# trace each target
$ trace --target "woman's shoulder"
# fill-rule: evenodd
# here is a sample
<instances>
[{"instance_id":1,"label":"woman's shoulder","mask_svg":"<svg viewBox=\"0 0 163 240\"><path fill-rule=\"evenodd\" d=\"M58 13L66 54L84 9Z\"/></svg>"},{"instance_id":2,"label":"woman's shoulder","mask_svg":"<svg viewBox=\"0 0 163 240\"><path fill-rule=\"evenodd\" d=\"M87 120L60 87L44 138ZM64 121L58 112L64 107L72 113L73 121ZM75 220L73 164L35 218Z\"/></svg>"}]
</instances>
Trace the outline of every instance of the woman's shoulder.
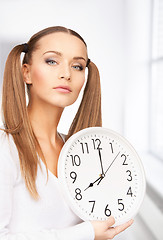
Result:
<instances>
[{"instance_id":1,"label":"woman's shoulder","mask_svg":"<svg viewBox=\"0 0 163 240\"><path fill-rule=\"evenodd\" d=\"M17 178L17 174L18 166L19 161L17 153L16 154L15 149L13 152L13 141L10 135L8 134L3 130L1 130L5 128L0 127L0 171L1 175L5 173L6 178L7 177L10 176L13 180L13 181Z\"/></svg>"},{"instance_id":2,"label":"woman's shoulder","mask_svg":"<svg viewBox=\"0 0 163 240\"><path fill-rule=\"evenodd\" d=\"M14 159L16 157L17 159L17 153L15 144L11 135L12 134L8 134L3 130L5 130L3 126L0 126L0 158L4 158L5 157L7 159Z\"/></svg>"},{"instance_id":3,"label":"woman's shoulder","mask_svg":"<svg viewBox=\"0 0 163 240\"><path fill-rule=\"evenodd\" d=\"M2 126L0 126L0 149L4 149L2 148L7 147L9 138L8 134L4 131L4 127Z\"/></svg>"},{"instance_id":4,"label":"woman's shoulder","mask_svg":"<svg viewBox=\"0 0 163 240\"><path fill-rule=\"evenodd\" d=\"M0 125L0 144L3 144L1 143L5 144L6 142L7 146L9 142L12 143L14 143L12 135L10 133L6 133L5 128L3 125Z\"/></svg>"}]
</instances>

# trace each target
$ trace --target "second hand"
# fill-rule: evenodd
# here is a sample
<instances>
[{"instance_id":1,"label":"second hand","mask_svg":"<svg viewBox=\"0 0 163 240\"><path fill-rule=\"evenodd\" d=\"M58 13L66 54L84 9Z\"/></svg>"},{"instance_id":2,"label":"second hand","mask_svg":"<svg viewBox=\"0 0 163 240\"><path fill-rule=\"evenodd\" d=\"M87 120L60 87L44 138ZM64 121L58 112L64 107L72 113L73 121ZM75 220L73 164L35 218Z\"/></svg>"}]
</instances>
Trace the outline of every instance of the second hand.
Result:
<instances>
[{"instance_id":1,"label":"second hand","mask_svg":"<svg viewBox=\"0 0 163 240\"><path fill-rule=\"evenodd\" d=\"M118 153L109 166L105 172L104 176L105 176L108 171L116 159L120 153L119 151ZM98 186L99 184L103 178L105 177L102 177L97 184Z\"/></svg>"}]
</instances>

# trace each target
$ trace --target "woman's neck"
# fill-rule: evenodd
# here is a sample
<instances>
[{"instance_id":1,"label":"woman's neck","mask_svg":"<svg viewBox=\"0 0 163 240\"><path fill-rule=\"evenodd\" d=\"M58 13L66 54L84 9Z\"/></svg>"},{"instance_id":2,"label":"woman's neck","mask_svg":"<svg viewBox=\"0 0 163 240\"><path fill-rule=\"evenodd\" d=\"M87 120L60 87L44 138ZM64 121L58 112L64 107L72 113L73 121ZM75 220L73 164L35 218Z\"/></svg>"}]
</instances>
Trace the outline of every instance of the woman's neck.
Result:
<instances>
[{"instance_id":1,"label":"woman's neck","mask_svg":"<svg viewBox=\"0 0 163 240\"><path fill-rule=\"evenodd\" d=\"M34 132L37 139L39 140L48 142L54 145L58 138L57 129L57 127L63 111L65 109L61 108L52 106L45 106L42 104L38 106L37 106L33 104L29 104L27 108L30 121Z\"/></svg>"}]
</instances>

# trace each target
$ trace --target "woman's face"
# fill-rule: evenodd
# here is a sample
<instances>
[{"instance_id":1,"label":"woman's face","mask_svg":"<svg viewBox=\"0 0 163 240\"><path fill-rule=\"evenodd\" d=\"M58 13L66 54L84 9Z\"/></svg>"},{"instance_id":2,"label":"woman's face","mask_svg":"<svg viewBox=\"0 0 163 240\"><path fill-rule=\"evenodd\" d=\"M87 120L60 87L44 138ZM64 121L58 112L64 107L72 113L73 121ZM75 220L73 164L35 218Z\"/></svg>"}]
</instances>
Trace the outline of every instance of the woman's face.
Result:
<instances>
[{"instance_id":1,"label":"woman's face","mask_svg":"<svg viewBox=\"0 0 163 240\"><path fill-rule=\"evenodd\" d=\"M40 104L45 103L49 104L53 106L63 107L70 105L75 102L85 81L85 70L87 59L87 50L85 44L81 40L74 36L61 32L50 34L41 38L38 43L38 48L33 52L31 64L30 65L26 64L23 66L24 74L24 79L26 83L31 85L30 88L30 101Z\"/></svg>"}]
</instances>

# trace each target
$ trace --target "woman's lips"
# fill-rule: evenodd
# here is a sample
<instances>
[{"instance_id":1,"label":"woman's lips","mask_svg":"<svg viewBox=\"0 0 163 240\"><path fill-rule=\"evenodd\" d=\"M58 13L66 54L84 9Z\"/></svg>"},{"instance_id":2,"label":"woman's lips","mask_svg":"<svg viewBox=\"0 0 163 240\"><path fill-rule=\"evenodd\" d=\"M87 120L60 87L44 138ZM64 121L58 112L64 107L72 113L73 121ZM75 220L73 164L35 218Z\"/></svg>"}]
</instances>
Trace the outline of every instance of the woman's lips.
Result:
<instances>
[{"instance_id":1,"label":"woman's lips","mask_svg":"<svg viewBox=\"0 0 163 240\"><path fill-rule=\"evenodd\" d=\"M66 86L57 86L59 87L55 87L54 89L60 92L64 93L68 93L72 92L70 88Z\"/></svg>"}]
</instances>

